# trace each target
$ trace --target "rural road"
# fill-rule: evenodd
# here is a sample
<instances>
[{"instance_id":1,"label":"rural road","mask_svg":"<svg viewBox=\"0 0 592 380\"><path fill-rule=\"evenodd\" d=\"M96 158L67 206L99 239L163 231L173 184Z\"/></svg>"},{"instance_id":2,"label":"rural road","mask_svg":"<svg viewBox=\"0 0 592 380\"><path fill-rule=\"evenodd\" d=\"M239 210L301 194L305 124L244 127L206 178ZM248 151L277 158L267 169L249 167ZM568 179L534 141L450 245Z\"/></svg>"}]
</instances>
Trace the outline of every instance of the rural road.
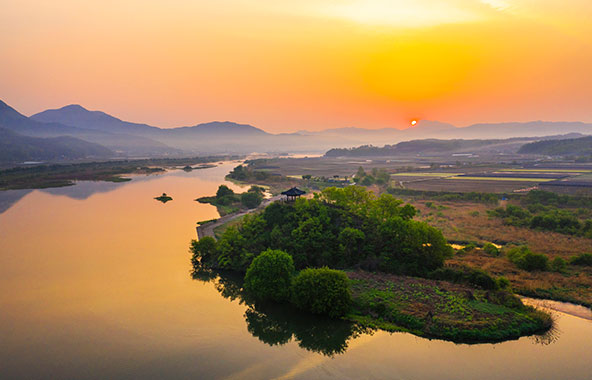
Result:
<instances>
[{"instance_id":1,"label":"rural road","mask_svg":"<svg viewBox=\"0 0 592 380\"><path fill-rule=\"evenodd\" d=\"M260 210L266 207L270 204L276 201L281 199L282 195L278 195L267 199L264 199L262 203L256 208L226 215L216 220L196 227L198 238L198 240L205 236L209 236L216 239L214 231L215 228L224 224L230 221L243 216L250 213Z\"/></svg>"}]
</instances>

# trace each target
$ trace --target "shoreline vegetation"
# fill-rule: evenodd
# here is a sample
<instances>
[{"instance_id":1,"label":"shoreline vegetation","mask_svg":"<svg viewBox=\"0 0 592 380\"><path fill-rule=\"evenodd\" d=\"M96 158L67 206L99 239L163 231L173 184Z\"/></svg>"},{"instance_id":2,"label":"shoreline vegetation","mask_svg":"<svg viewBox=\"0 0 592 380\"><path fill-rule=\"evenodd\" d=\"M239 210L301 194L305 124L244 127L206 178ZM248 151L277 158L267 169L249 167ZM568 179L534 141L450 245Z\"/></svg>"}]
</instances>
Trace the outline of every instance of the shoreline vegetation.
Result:
<instances>
[{"instance_id":1,"label":"shoreline vegetation","mask_svg":"<svg viewBox=\"0 0 592 380\"><path fill-rule=\"evenodd\" d=\"M368 328L378 328L390 331L407 331L420 336L469 343L500 341L547 331L552 327L553 321L549 315L530 306L525 306L512 291L509 281L502 277L496 278L481 270L463 266L452 267L444 263L453 256L453 251L440 231L424 222L416 221L417 209L387 193L377 196L358 185L341 188L326 188L311 199L300 199L292 203L273 203L261 211L244 216L240 222L227 227L217 241L209 236L191 243L192 261L195 270L226 270L245 275L245 292L261 303L291 304L301 311L349 320Z\"/></svg>"},{"instance_id":2,"label":"shoreline vegetation","mask_svg":"<svg viewBox=\"0 0 592 380\"><path fill-rule=\"evenodd\" d=\"M225 185L220 185L215 196L206 196L195 199L196 202L210 204L216 207L219 214L223 216L241 211L242 210L248 210L256 208L263 203L265 188L253 185L249 188L247 192L237 194ZM205 224L205 222L201 222L200 224Z\"/></svg>"},{"instance_id":3,"label":"shoreline vegetation","mask_svg":"<svg viewBox=\"0 0 592 380\"><path fill-rule=\"evenodd\" d=\"M193 170L212 167L212 163L216 162L239 159L239 156L207 156L209 157L147 159L94 162L67 164L58 164L38 165L26 167L17 167L0 171L0 190L29 189L71 186L78 180L121 182L129 181L130 179L121 176L128 174L156 174L164 172L168 168L175 168L181 166L189 167ZM191 165L201 164L196 167Z\"/></svg>"},{"instance_id":4,"label":"shoreline vegetation","mask_svg":"<svg viewBox=\"0 0 592 380\"><path fill-rule=\"evenodd\" d=\"M502 276L508 279L514 291L523 296L568 302L592 308L592 265L577 258L592 255L592 240L590 236L592 198L587 196L560 194L535 189L525 193L495 193L479 191L448 191L420 190L396 187L398 180L394 180L389 183L381 183L371 173L381 173L377 170L360 171L356 163L348 165L353 174L350 178L360 182L369 175L373 177L374 183L365 187L376 194L389 193L413 205L417 211L416 219L424 222L441 230L447 241L455 246L456 254L446 261L447 265L480 268L495 276ZM318 176L304 175L292 175L288 177L281 175L285 167L295 171L295 164L285 159L273 160L252 160L241 171L251 180L261 177L271 178L277 188L296 186L305 189L323 189L329 186L348 186L322 175L333 168L324 170L311 166L301 172L315 172ZM535 257L546 256L547 265L542 265L540 270L529 271L518 267L507 255L513 248L526 246ZM501 172L542 171L562 172L568 169L524 169L501 165ZM223 231L228 226L221 226L218 231ZM259 184L266 185L265 180L259 180ZM267 174L258 174L262 169ZM492 242L496 249L491 251ZM228 177L235 177L232 171Z\"/></svg>"}]
</instances>

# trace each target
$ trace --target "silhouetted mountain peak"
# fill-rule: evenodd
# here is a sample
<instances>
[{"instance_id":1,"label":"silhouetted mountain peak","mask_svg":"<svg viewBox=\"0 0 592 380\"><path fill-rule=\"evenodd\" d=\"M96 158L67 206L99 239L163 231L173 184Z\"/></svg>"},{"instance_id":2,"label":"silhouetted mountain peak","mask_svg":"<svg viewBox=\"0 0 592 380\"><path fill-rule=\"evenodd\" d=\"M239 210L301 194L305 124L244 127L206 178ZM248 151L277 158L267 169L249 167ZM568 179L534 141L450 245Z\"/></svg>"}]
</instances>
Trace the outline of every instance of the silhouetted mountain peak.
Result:
<instances>
[{"instance_id":1,"label":"silhouetted mountain peak","mask_svg":"<svg viewBox=\"0 0 592 380\"><path fill-rule=\"evenodd\" d=\"M415 126L405 129L409 131L413 130L434 131L450 130L456 128L454 125L447 123L437 121L427 120L420 120Z\"/></svg>"},{"instance_id":2,"label":"silhouetted mountain peak","mask_svg":"<svg viewBox=\"0 0 592 380\"><path fill-rule=\"evenodd\" d=\"M212 121L214 122L203 123L190 127L186 127L178 128L176 129L183 130L193 130L205 133L215 134L222 133L226 133L253 134L268 135L268 133L260 129L248 124L241 124L233 122L227 121Z\"/></svg>"},{"instance_id":3,"label":"silhouetted mountain peak","mask_svg":"<svg viewBox=\"0 0 592 380\"><path fill-rule=\"evenodd\" d=\"M1 100L0 101L0 123L4 121L10 121L8 120L14 121L27 119L27 117L21 114L13 108Z\"/></svg>"},{"instance_id":4,"label":"silhouetted mountain peak","mask_svg":"<svg viewBox=\"0 0 592 380\"><path fill-rule=\"evenodd\" d=\"M122 122L121 120L117 118L100 111L91 111L78 104L72 104L56 109L46 110L31 116L32 119L47 122L60 122L67 125L76 126L81 123Z\"/></svg>"},{"instance_id":5,"label":"silhouetted mountain peak","mask_svg":"<svg viewBox=\"0 0 592 380\"><path fill-rule=\"evenodd\" d=\"M61 110L76 111L88 111L87 109L82 106L78 104L71 104L60 108Z\"/></svg>"}]
</instances>

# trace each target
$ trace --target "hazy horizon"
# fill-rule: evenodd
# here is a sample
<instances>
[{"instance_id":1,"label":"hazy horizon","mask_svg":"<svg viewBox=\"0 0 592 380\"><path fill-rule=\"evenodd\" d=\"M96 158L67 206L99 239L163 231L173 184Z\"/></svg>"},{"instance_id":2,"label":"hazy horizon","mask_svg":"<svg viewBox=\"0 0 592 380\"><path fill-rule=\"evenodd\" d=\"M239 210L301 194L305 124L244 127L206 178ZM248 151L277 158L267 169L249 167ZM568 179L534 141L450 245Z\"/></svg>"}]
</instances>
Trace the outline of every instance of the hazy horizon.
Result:
<instances>
[{"instance_id":1,"label":"hazy horizon","mask_svg":"<svg viewBox=\"0 0 592 380\"><path fill-rule=\"evenodd\" d=\"M499 124L522 123L535 123L539 122L544 123L577 123L579 122L586 123L586 121L580 120L523 120L525 121L511 120L494 122L488 121L479 121L465 125L457 125L444 120L411 119L416 123L399 126L387 126L369 127L354 125L349 125L329 127L321 127L316 129L303 127L298 129L281 131L268 130L247 121L243 122L222 119L216 120L199 120L190 124L184 125L159 125L147 122L126 119L105 110L95 109L90 109L81 104L74 103L55 108L50 108L24 115L29 118L45 111L53 111L72 106L79 106L90 112L101 112L105 114L116 118L124 122L143 124L164 129L170 129L186 127L191 127L203 124L216 123L233 123L252 126L270 133L287 133L310 132L318 132L330 130L350 129L351 128L371 130L394 129L401 131L416 129L421 129L422 123L437 123L448 124L452 127L459 128L463 128L483 124ZM10 103L5 103L10 107L15 108ZM15 109L21 114L20 109Z\"/></svg>"},{"instance_id":2,"label":"hazy horizon","mask_svg":"<svg viewBox=\"0 0 592 380\"><path fill-rule=\"evenodd\" d=\"M124 120L167 128L217 120L249 124L273 133L352 127L374 129L407 127L411 120L433 120L464 126L479 123L545 121L592 121L592 110L589 106L592 95L592 25L587 21L592 11L592 4L583 0L553 1L500 0L406 1L306 1L295 4L265 1L253 4L240 0L227 0L221 5L202 1L142 2L134 0L111 3L88 1L58 0L48 4L29 0L5 4L0 18L2 50L0 64L1 99L26 115L75 103L91 110L100 110Z\"/></svg>"}]
</instances>

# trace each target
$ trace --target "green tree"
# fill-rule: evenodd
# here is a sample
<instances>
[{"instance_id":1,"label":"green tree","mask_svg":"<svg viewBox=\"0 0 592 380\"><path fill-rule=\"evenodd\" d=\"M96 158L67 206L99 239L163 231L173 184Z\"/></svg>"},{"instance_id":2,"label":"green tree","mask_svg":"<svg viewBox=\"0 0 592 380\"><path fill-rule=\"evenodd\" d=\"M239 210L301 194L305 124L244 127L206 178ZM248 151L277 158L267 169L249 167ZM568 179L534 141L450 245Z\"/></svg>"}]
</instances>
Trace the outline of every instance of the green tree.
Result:
<instances>
[{"instance_id":1,"label":"green tree","mask_svg":"<svg viewBox=\"0 0 592 380\"><path fill-rule=\"evenodd\" d=\"M431 271L443 266L444 260L452 255L452 249L440 231L422 222L412 221L405 221L400 217L392 218L381 224L376 232L381 261L380 267L384 271L403 274L424 275Z\"/></svg>"},{"instance_id":2,"label":"green tree","mask_svg":"<svg viewBox=\"0 0 592 380\"><path fill-rule=\"evenodd\" d=\"M229 177L236 180L243 181L247 179L249 175L249 172L247 168L242 165L240 165L236 167L228 174L228 178Z\"/></svg>"},{"instance_id":3,"label":"green tree","mask_svg":"<svg viewBox=\"0 0 592 380\"><path fill-rule=\"evenodd\" d=\"M254 192L248 191L250 192L242 193L241 196L241 204L250 209L252 209L258 207L261 203L263 199L263 197L260 192Z\"/></svg>"},{"instance_id":4,"label":"green tree","mask_svg":"<svg viewBox=\"0 0 592 380\"><path fill-rule=\"evenodd\" d=\"M217 243L212 237L206 236L198 240L192 240L190 250L192 254L192 259L191 257L192 264L196 267L202 265L212 265L212 260L216 257L217 247Z\"/></svg>"},{"instance_id":5,"label":"green tree","mask_svg":"<svg viewBox=\"0 0 592 380\"><path fill-rule=\"evenodd\" d=\"M317 314L323 314L333 317L339 317L344 315L349 310L351 303L351 292L349 286L349 280L344 272L323 267L315 269L310 268L302 271L294 278L292 285L292 302L299 308Z\"/></svg>"},{"instance_id":6,"label":"green tree","mask_svg":"<svg viewBox=\"0 0 592 380\"><path fill-rule=\"evenodd\" d=\"M366 176L366 173L362 166L359 166L359 167L355 176L358 179L360 179Z\"/></svg>"},{"instance_id":7,"label":"green tree","mask_svg":"<svg viewBox=\"0 0 592 380\"><path fill-rule=\"evenodd\" d=\"M226 196L233 195L235 194L234 191L225 185L220 185L218 189L216 195L217 200Z\"/></svg>"},{"instance_id":8,"label":"green tree","mask_svg":"<svg viewBox=\"0 0 592 380\"><path fill-rule=\"evenodd\" d=\"M491 243L486 243L483 247L483 251L488 254L493 256L497 256L500 254L500 250L494 245Z\"/></svg>"},{"instance_id":9,"label":"green tree","mask_svg":"<svg viewBox=\"0 0 592 380\"><path fill-rule=\"evenodd\" d=\"M246 273L244 285L245 289L256 298L260 300L264 300L283 301L289 299L291 282L295 270L292 257L284 251L267 249L269 250L264 251L253 260Z\"/></svg>"},{"instance_id":10,"label":"green tree","mask_svg":"<svg viewBox=\"0 0 592 380\"><path fill-rule=\"evenodd\" d=\"M339 239L340 249L342 253L342 258L344 266L349 266L353 265L357 262L359 262L363 255L363 249L366 238L364 233L358 229L349 227L345 227L339 234Z\"/></svg>"},{"instance_id":11,"label":"green tree","mask_svg":"<svg viewBox=\"0 0 592 380\"><path fill-rule=\"evenodd\" d=\"M532 252L527 246L519 246L521 247L516 247L509 250L506 255L518 268L528 271L545 271L549 269L548 257L546 255Z\"/></svg>"}]
</instances>

